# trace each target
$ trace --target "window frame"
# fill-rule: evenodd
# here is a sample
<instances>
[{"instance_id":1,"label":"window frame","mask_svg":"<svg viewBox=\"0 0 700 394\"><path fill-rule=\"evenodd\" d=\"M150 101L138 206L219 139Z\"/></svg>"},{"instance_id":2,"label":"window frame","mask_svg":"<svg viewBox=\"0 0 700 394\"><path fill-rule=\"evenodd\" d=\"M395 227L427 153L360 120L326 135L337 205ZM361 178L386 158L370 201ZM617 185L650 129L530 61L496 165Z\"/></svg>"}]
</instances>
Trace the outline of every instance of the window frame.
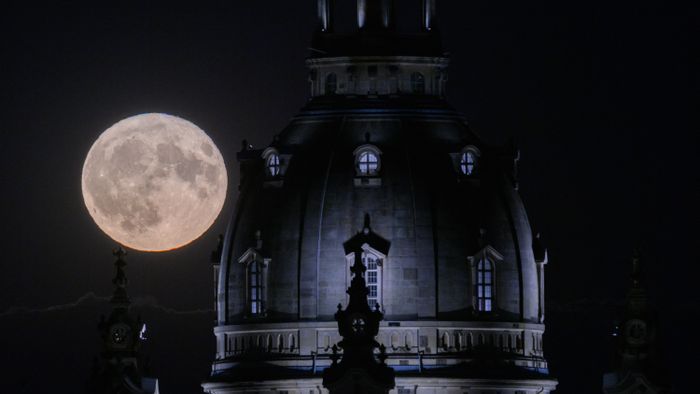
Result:
<instances>
[{"instance_id":1,"label":"window frame","mask_svg":"<svg viewBox=\"0 0 700 394\"><path fill-rule=\"evenodd\" d=\"M467 178L471 178L479 174L481 153L479 149L472 145L467 145L461 150L456 158L456 168L460 176ZM472 168L469 170L470 164ZM471 158L471 163L469 160Z\"/></svg>"},{"instance_id":2,"label":"window frame","mask_svg":"<svg viewBox=\"0 0 700 394\"><path fill-rule=\"evenodd\" d=\"M266 172L268 176L273 178L281 176L281 160L280 156L277 152L273 152L268 155L265 161Z\"/></svg>"},{"instance_id":3,"label":"window frame","mask_svg":"<svg viewBox=\"0 0 700 394\"><path fill-rule=\"evenodd\" d=\"M244 291L245 304L244 309L244 313L246 317L251 318L265 317L267 313L268 267L271 259L262 256L257 249L250 248L238 259L239 263L243 265L245 286ZM260 271L255 273L257 285L257 295L260 299L256 299L252 296L251 273L251 266L256 266ZM256 303L255 308L253 303Z\"/></svg>"},{"instance_id":4,"label":"window frame","mask_svg":"<svg viewBox=\"0 0 700 394\"><path fill-rule=\"evenodd\" d=\"M385 290L384 285L384 266L386 262L387 256L365 243L361 246L363 255L370 254L375 256L376 269L371 271L376 271L376 297L371 297L368 293L368 302L371 309L374 309L376 304L379 304L380 310L384 311L383 302ZM346 286L349 287L352 279L352 275L349 270L354 263L355 252L352 252L346 256ZM365 280L369 289L370 285L368 279L370 270L369 269L365 271ZM363 264L367 268L364 255L361 260ZM375 304L370 303L370 298L377 300ZM347 294L345 303L349 302L349 297Z\"/></svg>"},{"instance_id":5,"label":"window frame","mask_svg":"<svg viewBox=\"0 0 700 394\"><path fill-rule=\"evenodd\" d=\"M476 300L477 310L480 312L492 312L494 303L494 283L493 283L495 267L493 261L486 257L478 260L477 265L476 287L477 291L476 296Z\"/></svg>"},{"instance_id":6,"label":"window frame","mask_svg":"<svg viewBox=\"0 0 700 394\"><path fill-rule=\"evenodd\" d=\"M499 263L503 261L503 256L491 246L487 245L481 250L472 256L468 257L469 270L471 278L470 288L471 306L475 314L490 314L497 313L498 309L498 269ZM481 263L486 264L488 262L491 270L481 269ZM490 283L485 283L486 273L490 273ZM486 289L487 284L490 293L490 297L485 297ZM487 308L487 301L490 301L489 308Z\"/></svg>"},{"instance_id":7,"label":"window frame","mask_svg":"<svg viewBox=\"0 0 700 394\"><path fill-rule=\"evenodd\" d=\"M381 150L374 145L368 144L357 147L353 153L355 160L354 166L357 177L367 178L372 177L378 177L381 171L382 165ZM376 159L376 163L371 161L363 162L362 161L363 156L369 157L370 155ZM363 164L367 166L367 170L366 172L361 169ZM377 167L373 169L369 169L373 163Z\"/></svg>"}]
</instances>

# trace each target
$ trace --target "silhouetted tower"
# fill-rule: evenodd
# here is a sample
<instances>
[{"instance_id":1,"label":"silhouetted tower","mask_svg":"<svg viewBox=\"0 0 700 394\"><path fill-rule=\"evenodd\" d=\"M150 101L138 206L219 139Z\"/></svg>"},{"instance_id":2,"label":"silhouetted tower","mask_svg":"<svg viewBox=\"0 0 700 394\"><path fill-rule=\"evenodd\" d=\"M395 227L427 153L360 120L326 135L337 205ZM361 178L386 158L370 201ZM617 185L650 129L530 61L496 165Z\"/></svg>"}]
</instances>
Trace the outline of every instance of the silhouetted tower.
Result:
<instances>
[{"instance_id":1,"label":"silhouetted tower","mask_svg":"<svg viewBox=\"0 0 700 394\"><path fill-rule=\"evenodd\" d=\"M158 394L158 379L143 376L148 372L145 363L139 350L144 337L146 326L138 316L135 320L130 313L130 301L126 289L128 281L125 271L126 263L124 259L126 253L121 247L113 252L117 259L115 263L116 273L113 282L115 289L111 300L112 310L108 318L102 316L98 327L102 342L102 350L99 356L95 358L93 369L88 385L87 392L91 394L114 394L139 393Z\"/></svg>"},{"instance_id":2,"label":"silhouetted tower","mask_svg":"<svg viewBox=\"0 0 700 394\"><path fill-rule=\"evenodd\" d=\"M369 290L364 277L367 268L362 262L363 249L358 246L354 251L355 260L351 270L353 278L347 292L350 298L347 307L344 311L339 303L335 317L342 340L337 345L343 349L342 360L338 362L341 357L338 353L338 347L333 346L333 364L323 371L323 386L329 390L331 394L344 394L357 393L378 394L388 393L395 385L394 370L386 365L386 348L375 340L383 315L379 310L379 305L375 304L374 308L370 308L368 301ZM379 347L379 355L375 356L374 351Z\"/></svg>"},{"instance_id":3,"label":"silhouetted tower","mask_svg":"<svg viewBox=\"0 0 700 394\"><path fill-rule=\"evenodd\" d=\"M660 350L655 314L650 307L647 292L642 280L642 273L639 256L636 252L632 259L632 269L623 320L620 325L620 331L617 335L614 371L605 374L603 381L603 392L607 394L631 394L635 393L656 394L670 393L670 389Z\"/></svg>"}]
</instances>

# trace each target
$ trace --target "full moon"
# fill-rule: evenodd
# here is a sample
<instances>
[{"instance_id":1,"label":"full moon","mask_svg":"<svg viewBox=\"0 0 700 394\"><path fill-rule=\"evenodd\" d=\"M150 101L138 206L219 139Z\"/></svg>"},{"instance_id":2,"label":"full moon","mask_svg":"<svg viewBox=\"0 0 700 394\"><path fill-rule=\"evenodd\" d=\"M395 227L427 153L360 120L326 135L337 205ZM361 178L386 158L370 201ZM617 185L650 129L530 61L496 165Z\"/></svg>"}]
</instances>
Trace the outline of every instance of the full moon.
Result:
<instances>
[{"instance_id":1,"label":"full moon","mask_svg":"<svg viewBox=\"0 0 700 394\"><path fill-rule=\"evenodd\" d=\"M188 244L203 234L213 223L219 214L225 201L227 186L227 175L223 157L211 139L200 128L188 121L171 115L151 113L135 116L122 120L105 131L92 146L84 163L82 175L82 193L87 209L98 226L109 236L123 245L137 250L153 252L172 250Z\"/></svg>"}]
</instances>

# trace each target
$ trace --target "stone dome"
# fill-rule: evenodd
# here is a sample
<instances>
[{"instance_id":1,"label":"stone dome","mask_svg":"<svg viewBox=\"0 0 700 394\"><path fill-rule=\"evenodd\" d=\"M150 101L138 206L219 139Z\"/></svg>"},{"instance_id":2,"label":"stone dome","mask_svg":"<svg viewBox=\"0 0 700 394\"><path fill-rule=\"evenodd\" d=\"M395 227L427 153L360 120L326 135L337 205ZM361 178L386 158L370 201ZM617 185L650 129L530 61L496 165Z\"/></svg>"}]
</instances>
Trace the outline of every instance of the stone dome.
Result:
<instances>
[{"instance_id":1,"label":"stone dome","mask_svg":"<svg viewBox=\"0 0 700 394\"><path fill-rule=\"evenodd\" d=\"M400 102L344 99L339 97L305 107L265 150L245 149L238 154L241 165L240 196L225 239L219 286L218 324L245 322L250 318L246 303L246 267L238 261L251 248L269 262L266 268L265 321L318 319L332 321L338 303L345 303L348 274L346 243L366 228L388 244L382 258L382 298L378 301L387 319L431 319L539 322L539 291L532 236L527 216L516 189L516 153L512 148L487 146L468 126L462 116L443 103L433 102L432 109L406 107ZM490 253L496 269L492 314L479 313L470 262ZM376 148L380 167L375 175L365 177L357 171L356 149L366 146ZM475 162L471 175L463 173L460 162L465 151L474 152ZM266 155L278 155L279 173L272 175Z\"/></svg>"},{"instance_id":2,"label":"stone dome","mask_svg":"<svg viewBox=\"0 0 700 394\"><path fill-rule=\"evenodd\" d=\"M209 380L202 385L211 394L251 392L322 393L321 372L332 363L334 348L340 339L334 315L347 302L351 263L358 257L364 266L368 301L385 315L375 340L386 348L387 363L396 373L397 393L500 392L504 394L547 393L556 388L556 381L550 378L542 346L544 327L544 270L546 251L533 236L517 187L517 151L512 145L494 146L481 139L445 100L448 58L442 52L435 20L435 0L423 0L422 29L415 34L403 35L392 29L392 1L358 0L358 31L350 34L333 33L332 0L319 0L319 29L314 37L312 54L308 61L311 100L267 146L257 149L245 143L237 156L240 167L239 195L216 261L217 295L216 357Z\"/></svg>"}]
</instances>

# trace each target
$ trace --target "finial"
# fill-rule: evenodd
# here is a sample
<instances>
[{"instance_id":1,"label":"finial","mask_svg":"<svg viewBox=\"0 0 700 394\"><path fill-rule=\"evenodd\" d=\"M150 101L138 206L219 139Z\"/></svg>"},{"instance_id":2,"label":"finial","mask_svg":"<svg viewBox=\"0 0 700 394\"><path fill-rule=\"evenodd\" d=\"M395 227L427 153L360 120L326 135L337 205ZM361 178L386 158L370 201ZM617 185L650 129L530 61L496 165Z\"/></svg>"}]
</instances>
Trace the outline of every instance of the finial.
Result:
<instances>
[{"instance_id":1,"label":"finial","mask_svg":"<svg viewBox=\"0 0 700 394\"><path fill-rule=\"evenodd\" d=\"M486 241L486 229L482 227L482 228L479 229L479 234L478 238L479 246L482 247L485 245Z\"/></svg>"},{"instance_id":2,"label":"finial","mask_svg":"<svg viewBox=\"0 0 700 394\"><path fill-rule=\"evenodd\" d=\"M257 229L255 233L256 247L257 249L261 249L262 247L262 241L261 234L261 230Z\"/></svg>"},{"instance_id":3,"label":"finial","mask_svg":"<svg viewBox=\"0 0 700 394\"><path fill-rule=\"evenodd\" d=\"M367 213L365 213L364 220L363 230L363 234L368 235L371 229L370 222L370 215Z\"/></svg>"}]
</instances>

